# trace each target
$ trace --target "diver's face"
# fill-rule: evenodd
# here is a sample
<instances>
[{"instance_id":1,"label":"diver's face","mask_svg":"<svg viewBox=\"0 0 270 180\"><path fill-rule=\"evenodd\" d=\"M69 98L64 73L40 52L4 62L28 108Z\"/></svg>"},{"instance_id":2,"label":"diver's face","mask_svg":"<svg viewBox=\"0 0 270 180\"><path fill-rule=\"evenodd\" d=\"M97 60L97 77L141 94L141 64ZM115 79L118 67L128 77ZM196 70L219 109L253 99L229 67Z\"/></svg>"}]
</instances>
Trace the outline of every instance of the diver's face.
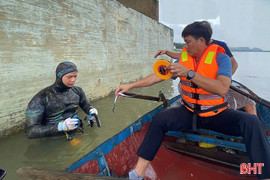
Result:
<instances>
[{"instance_id":1,"label":"diver's face","mask_svg":"<svg viewBox=\"0 0 270 180\"><path fill-rule=\"evenodd\" d=\"M73 87L76 81L78 72L71 72L67 74L62 77L62 81L65 86L69 87Z\"/></svg>"}]
</instances>

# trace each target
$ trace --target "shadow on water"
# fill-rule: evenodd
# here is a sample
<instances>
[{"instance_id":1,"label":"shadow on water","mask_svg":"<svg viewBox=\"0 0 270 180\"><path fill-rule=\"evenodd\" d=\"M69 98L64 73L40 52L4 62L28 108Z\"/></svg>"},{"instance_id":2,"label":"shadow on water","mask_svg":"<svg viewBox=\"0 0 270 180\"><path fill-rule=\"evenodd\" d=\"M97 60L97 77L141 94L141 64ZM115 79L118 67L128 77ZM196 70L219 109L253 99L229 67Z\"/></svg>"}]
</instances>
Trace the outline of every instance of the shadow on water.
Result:
<instances>
[{"instance_id":1,"label":"shadow on water","mask_svg":"<svg viewBox=\"0 0 270 180\"><path fill-rule=\"evenodd\" d=\"M74 140L70 141L66 141L64 136L50 137L38 139L27 139L24 132L20 132L7 138L0 140L0 147L1 151L0 156L0 168L5 169L7 172L5 179L10 180L19 179L16 174L17 168L29 166L51 169L63 169L70 165L88 152L92 150L98 145L115 134L119 132L143 115L162 103L130 98L118 98L115 109L115 113L112 112L112 109L115 96L113 94L109 96L96 101L92 102L99 112L99 118L102 123L102 127L98 128L95 123L94 128L88 127L85 122L84 129L84 134L73 136ZM158 96L160 89L164 93L166 98L171 98L175 93L171 81L165 81L150 87L135 89L130 92L153 96ZM84 115L80 111L79 116L83 117Z\"/></svg>"}]
</instances>

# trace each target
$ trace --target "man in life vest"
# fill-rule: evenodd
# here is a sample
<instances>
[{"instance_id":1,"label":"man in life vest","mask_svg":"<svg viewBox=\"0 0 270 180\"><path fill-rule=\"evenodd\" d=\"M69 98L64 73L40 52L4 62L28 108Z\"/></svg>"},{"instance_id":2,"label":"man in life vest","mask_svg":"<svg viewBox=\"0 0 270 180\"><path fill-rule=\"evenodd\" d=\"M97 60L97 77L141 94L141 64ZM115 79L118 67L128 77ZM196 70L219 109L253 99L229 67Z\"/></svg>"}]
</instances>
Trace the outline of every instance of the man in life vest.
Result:
<instances>
[{"instance_id":1,"label":"man in life vest","mask_svg":"<svg viewBox=\"0 0 270 180\"><path fill-rule=\"evenodd\" d=\"M76 130L78 127L79 120L76 115L79 107L87 114L98 114L97 109L92 107L85 94L83 90L79 87L74 85L77 79L78 70L75 64L71 62L66 61L59 64L56 69L56 80L52 85L45 88L37 93L32 99L29 103L26 112L26 120L25 131L28 138L41 138L47 136L63 135Z\"/></svg>"},{"instance_id":2,"label":"man in life vest","mask_svg":"<svg viewBox=\"0 0 270 180\"><path fill-rule=\"evenodd\" d=\"M255 106L255 102L247 97L235 91L230 88L228 92L228 103L230 108L240 110L244 109L247 112L251 114L257 115L256 107ZM238 64L230 50L225 42L216 40L215 39L211 39L209 43L210 44L215 44L220 46L224 48L226 54L230 57L232 68L232 75L235 73L238 67ZM174 59L178 59L174 62L178 63L181 57L181 53L169 51L167 50L159 50L154 56L155 58L160 55L164 55L165 54ZM208 29L211 36L212 37L213 32L210 23L207 21L201 21L202 24ZM204 145L208 147L215 147L215 145L211 145L204 143L200 142L199 144L204 146ZM178 88L180 93L182 94L181 83L179 82ZM223 150L233 153L234 151L230 149L226 148ZM264 128L264 129L267 135L268 135L270 131L265 127Z\"/></svg>"},{"instance_id":3,"label":"man in life vest","mask_svg":"<svg viewBox=\"0 0 270 180\"><path fill-rule=\"evenodd\" d=\"M252 163L264 163L262 170L262 174L257 174L258 178L263 179L270 178L270 145L262 128L261 123L258 117L245 112L228 109L226 96L228 92L231 82L231 63L230 59L225 53L223 48L215 44L208 45L211 38L211 36L207 28L201 22L194 22L183 29L182 36L186 44L180 58L179 63L172 63L168 68L171 73L176 77L180 78L183 95L183 103L180 107L170 108L158 113L153 119L142 143L137 152L139 158L135 169L129 172L129 179L143 179L147 167L149 163L155 156L161 144L163 137L167 131L172 131L187 130L199 128L207 129L234 136L242 136L249 156ZM154 74L152 74L136 82L129 84L119 86L114 95L126 92L132 88L148 86L163 81Z\"/></svg>"},{"instance_id":4,"label":"man in life vest","mask_svg":"<svg viewBox=\"0 0 270 180\"><path fill-rule=\"evenodd\" d=\"M228 102L230 106L230 108L241 110L243 109L247 112L251 114L257 115L255 104L255 102L247 97L242 95L239 93L231 89L229 89L228 94ZM230 57L232 68L232 75L234 74L238 67L238 64L230 50L225 42L216 40L215 39L211 39L209 43L210 44L215 44L220 46L224 48L226 54ZM169 51L167 50L159 50L154 56L155 58L160 55L164 55L165 54L174 59L178 59L174 62L178 62L181 57L181 53ZM213 32L210 23L207 21L201 21L201 22L209 31L211 35L211 37ZM181 86L182 85L179 84L180 87ZM180 88L181 91L181 87Z\"/></svg>"}]
</instances>

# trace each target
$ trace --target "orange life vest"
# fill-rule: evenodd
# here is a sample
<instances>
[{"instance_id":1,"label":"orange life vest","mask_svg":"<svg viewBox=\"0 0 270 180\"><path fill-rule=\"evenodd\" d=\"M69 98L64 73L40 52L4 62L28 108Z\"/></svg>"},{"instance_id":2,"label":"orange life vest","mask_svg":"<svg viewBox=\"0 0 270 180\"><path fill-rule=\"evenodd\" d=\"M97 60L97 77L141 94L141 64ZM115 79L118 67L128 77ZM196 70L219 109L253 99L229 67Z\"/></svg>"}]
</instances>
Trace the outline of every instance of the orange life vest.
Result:
<instances>
[{"instance_id":1,"label":"orange life vest","mask_svg":"<svg viewBox=\"0 0 270 180\"><path fill-rule=\"evenodd\" d=\"M181 77L180 82L182 90L183 102L188 109L193 112L197 112L201 117L207 117L215 115L221 112L227 108L227 97L222 98L221 96L210 93L201 88L200 88L185 77ZM201 75L212 79L216 79L217 77L218 66L217 61L217 53L225 53L225 50L221 47L217 45L212 44L207 47L197 65L194 58L187 53L186 48L183 48L182 54L179 63Z\"/></svg>"}]
</instances>

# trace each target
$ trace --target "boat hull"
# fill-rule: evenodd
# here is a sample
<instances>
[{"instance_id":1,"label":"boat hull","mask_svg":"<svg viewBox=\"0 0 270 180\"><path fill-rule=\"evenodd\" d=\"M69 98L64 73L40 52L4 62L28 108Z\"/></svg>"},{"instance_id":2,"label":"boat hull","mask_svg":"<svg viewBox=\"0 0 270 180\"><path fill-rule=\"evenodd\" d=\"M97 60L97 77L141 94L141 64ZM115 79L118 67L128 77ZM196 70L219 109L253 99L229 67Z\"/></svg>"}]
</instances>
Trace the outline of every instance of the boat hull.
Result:
<instances>
[{"instance_id":1,"label":"boat hull","mask_svg":"<svg viewBox=\"0 0 270 180\"><path fill-rule=\"evenodd\" d=\"M247 162L240 158L240 162L233 165L233 162L226 162L222 160L206 157L204 155L194 156L187 149L186 151L177 149L171 147L170 143L178 144L177 140L179 137L172 135L168 132L157 154L148 167L146 172L145 179L162 179L166 180L181 179L186 180L213 179L225 180L229 179L233 180L250 179L256 179L255 175L241 175L239 168L240 163ZM135 167L138 158L136 152L142 142L153 116L158 112L162 110L162 106L160 106L148 113L131 125L102 144L66 169L67 171L83 173L96 174L103 176L111 176L112 169L116 175L121 176L126 174ZM262 107L261 116L266 119L263 121L269 122L269 108ZM180 98L181 97L177 97L171 100L171 104ZM227 158L234 158L231 153ZM246 149L241 146L240 151ZM246 157L244 151L242 157ZM199 148L203 150L204 152L204 148Z\"/></svg>"}]
</instances>

